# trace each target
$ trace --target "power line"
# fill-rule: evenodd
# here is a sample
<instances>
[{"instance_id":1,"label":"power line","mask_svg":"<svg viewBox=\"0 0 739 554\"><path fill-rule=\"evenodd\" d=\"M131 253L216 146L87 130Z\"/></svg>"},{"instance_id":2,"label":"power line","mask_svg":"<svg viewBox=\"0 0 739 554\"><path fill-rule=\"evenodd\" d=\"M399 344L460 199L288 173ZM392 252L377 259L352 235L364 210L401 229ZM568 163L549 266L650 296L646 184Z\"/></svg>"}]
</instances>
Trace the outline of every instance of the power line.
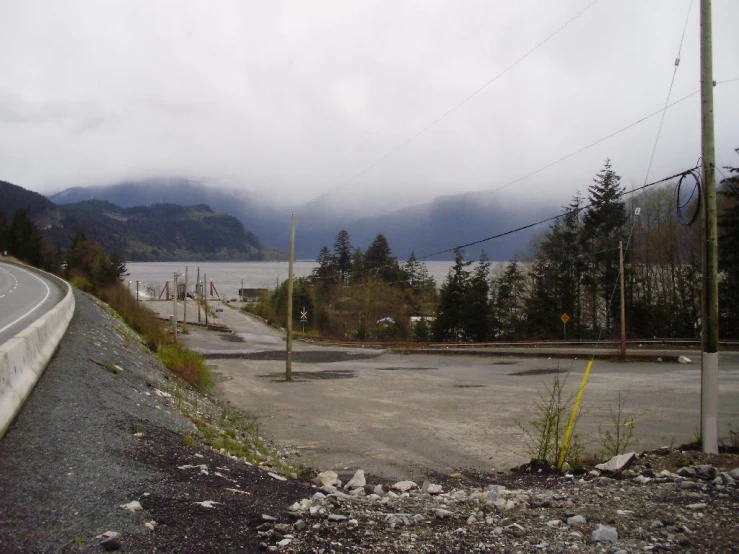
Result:
<instances>
[{"instance_id":1,"label":"power line","mask_svg":"<svg viewBox=\"0 0 739 554\"><path fill-rule=\"evenodd\" d=\"M507 73L548 42L601 0L593 0L558 28L552 32L509 65L459 102L412 135L407 139L390 150L360 171L330 190L323 193L313 200L303 206L308 207L316 203L322 198L339 190L369 172L439 123L452 113L464 105L501 77Z\"/></svg>"},{"instance_id":2,"label":"power line","mask_svg":"<svg viewBox=\"0 0 739 554\"><path fill-rule=\"evenodd\" d=\"M574 209L566 211L557 215L491 236L429 254L417 258L421 260L458 250L500 238L556 220L569 214L576 214L592 206L592 202ZM638 192L647 188L682 176L692 171L697 168L691 168L691 169L680 172L650 183L647 183L637 188L627 191L621 193L614 198L618 198Z\"/></svg>"},{"instance_id":3,"label":"power line","mask_svg":"<svg viewBox=\"0 0 739 554\"><path fill-rule=\"evenodd\" d=\"M496 188L490 188L483 191L483 195L502 190L509 187L550 168L580 153L622 133L682 102L698 94L701 90L697 90L676 101L624 127L601 138L585 146L543 166L538 169L501 186Z\"/></svg>"},{"instance_id":4,"label":"power line","mask_svg":"<svg viewBox=\"0 0 739 554\"><path fill-rule=\"evenodd\" d=\"M673 88L681 57L681 52L693 3L693 0L691 0L689 6L685 21L684 26L679 44L677 56L674 63L674 67L670 84L665 102L665 108L662 112L662 114L649 161L644 181L646 183L648 179L656 152L665 118L667 106L669 102Z\"/></svg>"}]
</instances>

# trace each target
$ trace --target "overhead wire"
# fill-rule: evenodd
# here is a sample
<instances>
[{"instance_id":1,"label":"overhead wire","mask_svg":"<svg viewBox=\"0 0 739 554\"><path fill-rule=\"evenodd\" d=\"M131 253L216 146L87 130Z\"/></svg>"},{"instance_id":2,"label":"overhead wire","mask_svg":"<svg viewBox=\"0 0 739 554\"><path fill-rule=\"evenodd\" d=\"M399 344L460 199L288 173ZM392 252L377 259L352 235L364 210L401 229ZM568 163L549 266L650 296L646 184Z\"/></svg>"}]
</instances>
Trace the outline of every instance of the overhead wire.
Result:
<instances>
[{"instance_id":1,"label":"overhead wire","mask_svg":"<svg viewBox=\"0 0 739 554\"><path fill-rule=\"evenodd\" d=\"M328 195L333 193L343 188L379 165L435 126L451 114L464 105L492 84L519 64L561 32L601 0L593 0L555 30L494 76L442 114L438 116L425 126L414 133L408 138L391 149L361 170L311 201L303 206L309 207Z\"/></svg>"},{"instance_id":2,"label":"overhead wire","mask_svg":"<svg viewBox=\"0 0 739 554\"><path fill-rule=\"evenodd\" d=\"M556 220L570 214L576 214L592 206L592 202L571 210L568 210L561 213L517 228L463 244L421 256L417 258L421 260L458 250L500 238ZM618 194L615 198L620 198L640 191L655 185L663 183L681 176L697 168L691 168L661 179Z\"/></svg>"},{"instance_id":3,"label":"overhead wire","mask_svg":"<svg viewBox=\"0 0 739 554\"><path fill-rule=\"evenodd\" d=\"M678 69L680 64L681 54L683 44L688 24L693 3L693 0L690 0L690 2L686 16L676 58L674 63L674 67L665 103L665 110L663 110L656 136L647 168L644 181L646 183L648 179L655 156L665 118L667 105L669 104Z\"/></svg>"}]
</instances>

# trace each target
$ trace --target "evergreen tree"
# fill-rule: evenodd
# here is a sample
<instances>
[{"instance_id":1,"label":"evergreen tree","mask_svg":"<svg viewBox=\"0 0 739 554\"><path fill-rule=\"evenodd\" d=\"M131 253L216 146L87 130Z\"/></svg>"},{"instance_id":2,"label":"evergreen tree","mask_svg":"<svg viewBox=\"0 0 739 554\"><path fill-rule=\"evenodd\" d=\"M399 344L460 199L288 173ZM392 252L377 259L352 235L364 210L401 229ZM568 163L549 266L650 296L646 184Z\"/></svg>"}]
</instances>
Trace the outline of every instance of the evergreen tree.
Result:
<instances>
[{"instance_id":1,"label":"evergreen tree","mask_svg":"<svg viewBox=\"0 0 739 554\"><path fill-rule=\"evenodd\" d=\"M449 271L445 281L442 285L439 294L439 303L432 329L434 340L439 341L446 341L450 340L457 341L465 337L463 328L465 299L469 286L470 274L466 267L462 250L458 249L455 252L455 261Z\"/></svg>"},{"instance_id":2,"label":"evergreen tree","mask_svg":"<svg viewBox=\"0 0 739 554\"><path fill-rule=\"evenodd\" d=\"M8 232L9 253L14 256L34 266L41 267L43 262L41 237L36 226L30 218L27 210L17 210L14 215L10 224Z\"/></svg>"},{"instance_id":3,"label":"evergreen tree","mask_svg":"<svg viewBox=\"0 0 739 554\"><path fill-rule=\"evenodd\" d=\"M328 288L335 279L336 273L334 258L332 256L327 246L323 246L320 251L317 260L318 266L313 271L314 279L318 280L319 284L322 288Z\"/></svg>"},{"instance_id":4,"label":"evergreen tree","mask_svg":"<svg viewBox=\"0 0 739 554\"><path fill-rule=\"evenodd\" d=\"M9 246L9 227L7 219L4 211L0 209L0 254L2 254L8 250Z\"/></svg>"},{"instance_id":5,"label":"evergreen tree","mask_svg":"<svg viewBox=\"0 0 739 554\"><path fill-rule=\"evenodd\" d=\"M386 282L391 283L397 281L398 275L398 265L397 258L392 256L392 252L386 237L382 234L378 234L365 253L363 260L363 268L366 273L377 276Z\"/></svg>"},{"instance_id":6,"label":"evergreen tree","mask_svg":"<svg viewBox=\"0 0 739 554\"><path fill-rule=\"evenodd\" d=\"M492 315L490 296L490 263L486 254L483 250L478 264L470 278L463 305L463 326L466 336L476 342L487 341L491 333Z\"/></svg>"},{"instance_id":7,"label":"evergreen tree","mask_svg":"<svg viewBox=\"0 0 739 554\"><path fill-rule=\"evenodd\" d=\"M353 254L352 261L352 274L351 279L352 283L357 283L361 282L364 278L366 274L364 263L364 255L361 248L357 247Z\"/></svg>"},{"instance_id":8,"label":"evergreen tree","mask_svg":"<svg viewBox=\"0 0 739 554\"><path fill-rule=\"evenodd\" d=\"M497 336L502 339L511 340L518 338L523 316L522 304L524 276L515 260L508 265L500 278L496 280L495 287L494 314L497 330Z\"/></svg>"},{"instance_id":9,"label":"evergreen tree","mask_svg":"<svg viewBox=\"0 0 739 554\"><path fill-rule=\"evenodd\" d=\"M338 275L339 282L342 284L348 282L352 268L352 247L349 234L346 230L342 230L336 235L334 244L333 255L334 261Z\"/></svg>"},{"instance_id":10,"label":"evergreen tree","mask_svg":"<svg viewBox=\"0 0 739 554\"><path fill-rule=\"evenodd\" d=\"M620 197L623 193L620 183L620 178L613 170L608 158L603 168L594 179L588 190L590 205L584 216L581 237L584 251L589 254L589 267L584 276L585 283L590 291L591 329L594 334L600 328L598 313L600 308L605 309L609 304L612 292L617 281L619 266L618 244L624 237L624 226L627 220L625 207ZM617 319L619 308L617 303L611 303L609 312L605 313L604 322L606 330L610 330Z\"/></svg>"},{"instance_id":11,"label":"evergreen tree","mask_svg":"<svg viewBox=\"0 0 739 554\"><path fill-rule=\"evenodd\" d=\"M721 272L719 283L720 332L723 337L736 339L739 328L739 167L727 167L730 176L722 181L720 191L725 206L719 219L719 268Z\"/></svg>"}]
</instances>

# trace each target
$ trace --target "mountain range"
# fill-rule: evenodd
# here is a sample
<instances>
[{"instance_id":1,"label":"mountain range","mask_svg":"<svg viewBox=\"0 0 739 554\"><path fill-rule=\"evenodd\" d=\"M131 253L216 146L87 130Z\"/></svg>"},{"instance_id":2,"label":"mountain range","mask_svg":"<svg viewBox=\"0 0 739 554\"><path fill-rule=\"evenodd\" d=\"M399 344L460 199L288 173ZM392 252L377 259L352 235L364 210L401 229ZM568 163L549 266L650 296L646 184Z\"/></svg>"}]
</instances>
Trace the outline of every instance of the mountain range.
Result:
<instances>
[{"instance_id":1,"label":"mountain range","mask_svg":"<svg viewBox=\"0 0 739 554\"><path fill-rule=\"evenodd\" d=\"M336 233L343 228L349 232L353 245L366 249L379 232L385 235L396 256L404 260L413 252L420 257L519 227L535 220L554 215L557 209L529 198L525 203L516 203L478 193L467 193L438 197L429 202L379 215L360 217L353 213L344 213L334 207L310 204L296 208L296 259L315 259L322 245L332 246ZM212 186L193 179L170 177L121 182L109 185L69 188L49 197L58 205L94 200L110 202L122 208L150 206L154 209L158 204L206 205L217 212L223 212L239 219L262 243L285 252L289 245L290 209L260 202L252 196L238 190ZM499 240L468 247L465 254L468 259L477 258L483 248L491 260L507 260L526 253L533 236L543 229L531 228ZM451 259L453 254L448 252L430 259Z\"/></svg>"},{"instance_id":2,"label":"mountain range","mask_svg":"<svg viewBox=\"0 0 739 554\"><path fill-rule=\"evenodd\" d=\"M260 240L235 217L221 212L216 212L204 204L185 206L163 203L125 208L104 200L90 200L60 205L39 194L0 180L1 208L9 219L17 209L26 210L43 235L54 245L63 249L68 248L79 229L102 245L109 252L118 254L130 261L220 260L260 260L265 258L265 249ZM266 257L275 258L275 253L268 251Z\"/></svg>"}]
</instances>

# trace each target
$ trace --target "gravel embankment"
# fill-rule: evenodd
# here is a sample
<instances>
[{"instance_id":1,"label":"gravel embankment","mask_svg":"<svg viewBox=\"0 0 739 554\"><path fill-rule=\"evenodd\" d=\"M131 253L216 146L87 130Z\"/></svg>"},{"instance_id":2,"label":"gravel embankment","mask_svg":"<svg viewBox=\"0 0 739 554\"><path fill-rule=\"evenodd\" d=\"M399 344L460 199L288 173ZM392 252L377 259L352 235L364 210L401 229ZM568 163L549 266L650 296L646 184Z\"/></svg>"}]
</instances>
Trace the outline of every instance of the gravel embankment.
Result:
<instances>
[{"instance_id":1,"label":"gravel embankment","mask_svg":"<svg viewBox=\"0 0 739 554\"><path fill-rule=\"evenodd\" d=\"M262 468L190 441L200 434L190 420L222 419L229 412L207 396L195 393L171 377L121 322L84 294L76 293L77 311L58 352L15 423L0 444L0 552L102 552L105 531L119 533L106 541L107 548L131 552L245 552L270 551L302 553L357 552L738 552L739 458L735 455L709 456L693 452L664 451L642 454L623 472L571 476L501 474L472 477L439 476L430 483L381 483L359 472L343 487L337 482L353 476L322 473L318 481L286 480L273 470L284 460L255 453ZM226 426L223 433L239 434Z\"/></svg>"}]
</instances>

